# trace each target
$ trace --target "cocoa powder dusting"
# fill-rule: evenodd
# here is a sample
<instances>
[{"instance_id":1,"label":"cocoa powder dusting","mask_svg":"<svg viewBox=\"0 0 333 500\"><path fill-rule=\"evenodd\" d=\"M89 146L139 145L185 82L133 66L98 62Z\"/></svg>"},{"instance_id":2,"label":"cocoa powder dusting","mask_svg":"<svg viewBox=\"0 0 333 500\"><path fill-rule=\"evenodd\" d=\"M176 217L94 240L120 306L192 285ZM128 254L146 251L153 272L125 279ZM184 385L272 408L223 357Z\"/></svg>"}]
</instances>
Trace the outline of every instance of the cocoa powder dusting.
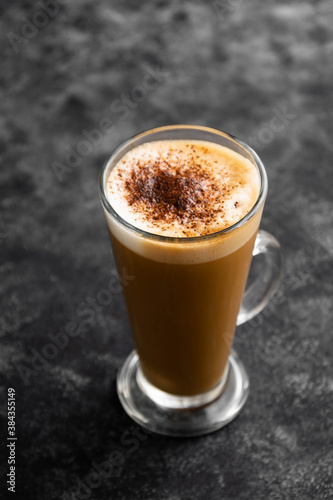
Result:
<instances>
[{"instance_id":1,"label":"cocoa powder dusting","mask_svg":"<svg viewBox=\"0 0 333 500\"><path fill-rule=\"evenodd\" d=\"M160 158L143 163L135 162L127 174L124 183L126 200L132 208L136 209L149 220L162 221L168 223L176 221L180 224L185 224L195 231L198 223L209 223L216 212L213 204L218 202L224 187L213 184L209 175L197 162L197 158L190 155L185 165L180 165L179 162L170 163L170 159Z\"/></svg>"}]
</instances>

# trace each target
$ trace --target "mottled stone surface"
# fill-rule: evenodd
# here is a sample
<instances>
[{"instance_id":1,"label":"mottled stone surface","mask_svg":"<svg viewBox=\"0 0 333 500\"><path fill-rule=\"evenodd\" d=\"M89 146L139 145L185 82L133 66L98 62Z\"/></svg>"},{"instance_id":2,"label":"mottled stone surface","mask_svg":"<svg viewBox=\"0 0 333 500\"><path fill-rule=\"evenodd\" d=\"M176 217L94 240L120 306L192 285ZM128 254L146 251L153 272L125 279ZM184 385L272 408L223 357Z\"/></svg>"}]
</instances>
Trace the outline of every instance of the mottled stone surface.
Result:
<instances>
[{"instance_id":1,"label":"mottled stone surface","mask_svg":"<svg viewBox=\"0 0 333 500\"><path fill-rule=\"evenodd\" d=\"M333 498L332 363L332 271L333 241L332 158L333 2L237 1L91 1L44 0L46 15L37 1L1 2L0 108L1 202L0 236L1 352L1 421L6 424L6 394L8 386L16 389L17 413L17 498L38 500L91 498L100 500L285 499L329 499ZM286 271L278 302L260 316L250 332L241 328L234 343L247 368L251 381L251 394L240 416L225 429L205 437L184 440L141 434L120 407L115 390L116 372L133 346L121 294L114 292L111 304L90 315L81 315L88 296L95 299L111 278L114 265L97 190L97 172L116 144L139 131L165 124L184 122L207 125L225 130L255 145L267 168L270 185L262 227L274 233L284 247ZM55 348L51 336L63 331L70 321L81 326L81 334L69 338L64 348ZM91 472L114 451L112 477L104 478ZM86 133L106 125L110 129L89 139L95 144L82 145ZM5 424L0 447L6 448ZM2 474L7 473L6 463L2 462ZM41 362L42 351L50 358Z\"/></svg>"}]
</instances>

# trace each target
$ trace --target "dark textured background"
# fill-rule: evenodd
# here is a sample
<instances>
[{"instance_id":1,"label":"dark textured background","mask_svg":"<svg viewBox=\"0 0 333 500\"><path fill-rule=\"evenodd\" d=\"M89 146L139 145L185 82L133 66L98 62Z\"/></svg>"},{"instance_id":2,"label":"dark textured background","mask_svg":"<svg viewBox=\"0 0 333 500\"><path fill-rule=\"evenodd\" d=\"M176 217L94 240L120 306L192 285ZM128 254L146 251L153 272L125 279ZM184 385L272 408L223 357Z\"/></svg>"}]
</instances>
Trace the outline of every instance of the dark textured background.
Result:
<instances>
[{"instance_id":1,"label":"dark textured background","mask_svg":"<svg viewBox=\"0 0 333 500\"><path fill-rule=\"evenodd\" d=\"M0 106L1 202L0 238L1 348L0 362L2 394L1 413L3 428L1 447L5 451L6 388L16 388L18 452L17 486L19 499L133 499L158 500L203 499L329 499L333 498L332 363L332 258L333 248L332 157L333 2L237 1L138 2L131 0L60 2L43 18L40 3L24 0L1 4ZM171 123L203 124L225 130L255 145L266 166L270 185L262 227L272 232L283 245L287 272L277 301L248 328L239 330L235 345L248 370L251 381L251 394L241 415L225 429L205 437L182 440L142 434L121 409L115 390L116 372L133 346L121 295L114 293L111 304L86 317L78 316L78 308L89 297L96 298L109 281L114 264L97 191L98 170L117 143L142 130ZM81 335L71 338L63 349L50 348L50 335L62 332L69 321L82 324ZM96 145L83 147L84 132L98 128L103 118L113 122ZM116 449L118 462L108 479L93 473L94 465L105 461ZM138 90L148 72L160 67L160 79L152 89ZM66 160L69 147L82 150L73 169ZM118 100L125 100L128 93L131 100L121 109ZM50 359L37 361L44 349ZM64 171L62 182L58 180L60 163ZM0 496L6 493L2 482Z\"/></svg>"}]
</instances>

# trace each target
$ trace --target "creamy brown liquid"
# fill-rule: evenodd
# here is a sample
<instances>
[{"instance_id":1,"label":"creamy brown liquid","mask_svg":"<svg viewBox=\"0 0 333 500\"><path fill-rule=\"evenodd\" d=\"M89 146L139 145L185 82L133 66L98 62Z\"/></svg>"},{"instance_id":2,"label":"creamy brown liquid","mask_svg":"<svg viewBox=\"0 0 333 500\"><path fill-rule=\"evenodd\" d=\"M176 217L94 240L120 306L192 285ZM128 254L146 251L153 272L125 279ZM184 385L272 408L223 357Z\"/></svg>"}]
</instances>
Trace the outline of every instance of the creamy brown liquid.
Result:
<instances>
[{"instance_id":1,"label":"creamy brown liquid","mask_svg":"<svg viewBox=\"0 0 333 500\"><path fill-rule=\"evenodd\" d=\"M106 216L118 270L125 268L128 274L136 276L123 288L135 342L144 376L156 387L171 394L189 396L199 394L213 388L219 381L224 373L233 339L238 314L246 282L261 214L261 210L245 224L231 232L193 242L190 237L182 244L177 240L167 242L142 237L119 223L107 213ZM234 172L247 172L239 181L244 183L244 193L237 184L236 195L243 202L247 201L249 206L241 211L240 219L249 211L258 197L259 183L256 167L251 172L247 160L221 146L219 153L221 163L225 157L224 167L232 160ZM223 229L227 219L234 221L234 211L225 211L226 202L221 205L225 208L205 221L191 217L192 207L185 204L187 221L184 231L212 233L216 228L216 220L220 225L217 229ZM166 217L161 211L156 223L156 234L163 234L163 226L173 235L178 232L182 214L176 206L176 217ZM150 200L147 194L138 202L139 212L134 208L130 216L141 217L141 223L154 227L154 219L147 216L142 203ZM198 141L198 148L205 147L206 168L209 169L209 158L216 158L216 146ZM121 184L118 177L117 191L111 189L109 199L112 205L113 195L121 196ZM162 141L173 148L177 148L177 141ZM224 185L222 192L227 193L225 200L230 196ZM134 162L128 162L128 173ZM135 158L135 148L131 152L131 158ZM173 197L169 197L171 204L175 203ZM195 214L208 214L199 210ZM190 189L196 185L191 180ZM237 200L231 197L233 206ZM150 148L154 149L154 143L150 143ZM108 181L112 181L112 171ZM125 192L121 200L126 200ZM156 213L156 208L149 213Z\"/></svg>"}]
</instances>

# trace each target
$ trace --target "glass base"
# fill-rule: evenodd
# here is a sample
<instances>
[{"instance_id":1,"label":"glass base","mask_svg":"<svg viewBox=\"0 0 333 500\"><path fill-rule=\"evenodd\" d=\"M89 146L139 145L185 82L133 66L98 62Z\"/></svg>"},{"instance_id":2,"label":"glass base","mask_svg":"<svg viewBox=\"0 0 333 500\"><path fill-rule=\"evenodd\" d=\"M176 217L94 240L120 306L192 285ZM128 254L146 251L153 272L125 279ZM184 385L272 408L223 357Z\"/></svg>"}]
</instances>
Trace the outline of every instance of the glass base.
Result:
<instances>
[{"instance_id":1,"label":"glass base","mask_svg":"<svg viewBox=\"0 0 333 500\"><path fill-rule=\"evenodd\" d=\"M231 422L238 414L244 405L249 394L249 381L245 368L235 352L231 351L229 358L229 365L219 384L203 395L188 397L181 397L170 395L153 387L142 374L137 353L133 351L126 360L117 377L117 390L120 401L127 414L136 422L146 429L159 434L180 437L187 437L207 434L215 431Z\"/></svg>"}]
</instances>

